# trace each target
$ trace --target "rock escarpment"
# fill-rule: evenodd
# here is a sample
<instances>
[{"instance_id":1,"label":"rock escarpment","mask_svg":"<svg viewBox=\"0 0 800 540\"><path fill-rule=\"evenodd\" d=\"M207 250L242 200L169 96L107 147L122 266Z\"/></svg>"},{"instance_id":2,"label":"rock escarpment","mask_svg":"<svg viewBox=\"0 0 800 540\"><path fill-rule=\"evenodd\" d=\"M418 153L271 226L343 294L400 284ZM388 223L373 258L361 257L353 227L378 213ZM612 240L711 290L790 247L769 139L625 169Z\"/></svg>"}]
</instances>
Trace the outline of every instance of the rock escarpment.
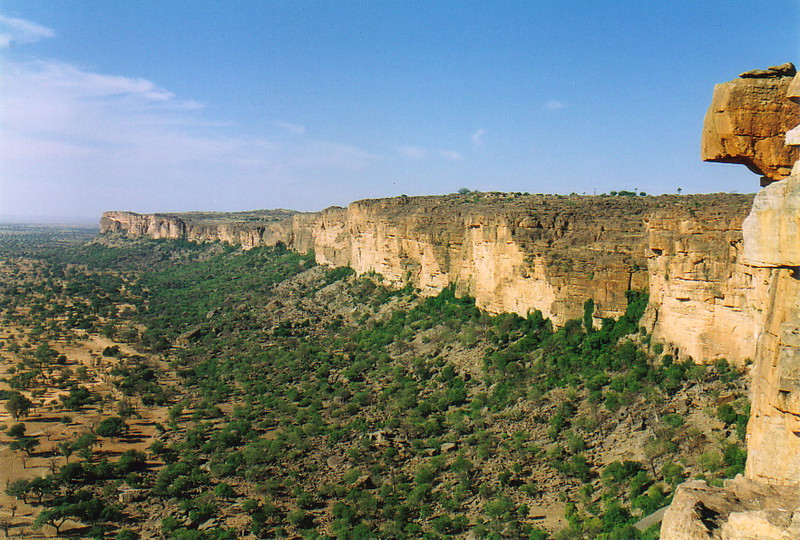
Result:
<instances>
[{"instance_id":1,"label":"rock escarpment","mask_svg":"<svg viewBox=\"0 0 800 540\"><path fill-rule=\"evenodd\" d=\"M745 164L752 171L763 176L762 185L787 177L791 172L793 164L800 158L800 149L785 145L785 134L800 123L800 110L785 98L796 70L792 64L786 64L763 70L756 70L744 73L737 79L716 85L711 104L706 115L702 134L701 157L706 161Z\"/></svg>"},{"instance_id":2,"label":"rock escarpment","mask_svg":"<svg viewBox=\"0 0 800 540\"><path fill-rule=\"evenodd\" d=\"M745 476L727 482L723 488L713 488L702 482L688 482L678 488L673 503L665 515L660 537L666 540L685 540L715 538L727 540L799 538L800 534L800 216L800 159L792 165L793 174L764 188L756 195L752 209L743 224L744 264L756 272L766 273L766 293L762 311L763 324L758 330L751 388L751 415L747 431L747 460ZM798 119L796 102L800 102L800 75L790 81L785 77L776 77L785 88L784 95L775 96L775 110L791 110L794 123L787 127L786 142L790 145L800 144L796 138ZM790 148L784 153L798 157L797 148Z\"/></svg>"},{"instance_id":3,"label":"rock escarpment","mask_svg":"<svg viewBox=\"0 0 800 540\"><path fill-rule=\"evenodd\" d=\"M307 245L310 238L294 238L286 234L293 229L286 226L294 221L301 223L315 215L287 210L259 210L257 211L222 213L200 212L152 214L139 214L132 212L117 211L105 212L101 218L100 227L103 233L122 232L132 237L141 236L157 239L182 239L195 242L209 242L218 241L241 246L247 249L258 246L267 245L290 241L296 245ZM299 226L293 228L300 233L309 232L307 227Z\"/></svg>"},{"instance_id":4,"label":"rock escarpment","mask_svg":"<svg viewBox=\"0 0 800 540\"><path fill-rule=\"evenodd\" d=\"M162 214L140 215L127 212L106 212L101 223L103 232L123 231L130 235L205 241L221 240L249 247L280 242L300 252L314 251L318 263L351 267L359 273L375 272L397 287L410 281L425 294L433 294L454 283L459 293L474 295L478 306L488 311L526 313L537 309L558 324L581 316L583 303L590 297L596 302L596 318L620 316L626 309L625 290L650 289L651 303L645 322L655 336L677 352L704 362L722 358L741 363L755 354L756 329L761 325L760 305L764 276L743 264L741 223L751 204L752 196L728 194L654 197L556 196L487 193L482 194L395 198L357 201L345 208L334 207L315 214L268 214L264 212L233 214Z\"/></svg>"}]
</instances>

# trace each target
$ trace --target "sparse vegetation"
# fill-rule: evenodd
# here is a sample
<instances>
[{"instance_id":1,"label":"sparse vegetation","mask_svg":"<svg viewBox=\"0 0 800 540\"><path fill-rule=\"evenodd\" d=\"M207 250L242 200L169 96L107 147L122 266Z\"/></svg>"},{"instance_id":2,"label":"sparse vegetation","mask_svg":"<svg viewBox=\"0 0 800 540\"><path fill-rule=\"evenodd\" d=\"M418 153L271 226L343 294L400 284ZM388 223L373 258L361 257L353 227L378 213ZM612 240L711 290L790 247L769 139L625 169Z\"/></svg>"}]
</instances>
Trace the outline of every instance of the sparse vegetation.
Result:
<instances>
[{"instance_id":1,"label":"sparse vegetation","mask_svg":"<svg viewBox=\"0 0 800 540\"><path fill-rule=\"evenodd\" d=\"M461 538L471 531L477 538L639 538L633 522L668 503L676 485L690 475L718 479L739 473L744 465L740 425L749 412L736 369L724 362L705 368L664 355L651 356L638 322L648 303L646 293L628 291L628 311L618 319L594 320L594 302L585 302L582 317L556 329L541 313L489 315L450 287L433 297L421 297L410 287L397 290L384 287L378 276L357 276L349 269L316 267L312 255L298 255L281 247L240 250L218 244L198 245L172 241L110 241L49 252L41 246L21 259L7 246L0 264L0 315L6 323L1 337L6 386L1 397L11 419L2 437L11 452L39 465L52 458L48 474L23 476L8 483L6 494L36 507L35 527L50 527L60 534L101 538L136 538L141 533L171 538L267 538L297 535L306 538ZM705 397L725 391L726 400L689 413L675 397L690 389ZM53 416L49 439L31 434L32 415ZM632 451L627 434L644 431L646 443ZM92 351L77 363L76 350Z\"/></svg>"}]
</instances>

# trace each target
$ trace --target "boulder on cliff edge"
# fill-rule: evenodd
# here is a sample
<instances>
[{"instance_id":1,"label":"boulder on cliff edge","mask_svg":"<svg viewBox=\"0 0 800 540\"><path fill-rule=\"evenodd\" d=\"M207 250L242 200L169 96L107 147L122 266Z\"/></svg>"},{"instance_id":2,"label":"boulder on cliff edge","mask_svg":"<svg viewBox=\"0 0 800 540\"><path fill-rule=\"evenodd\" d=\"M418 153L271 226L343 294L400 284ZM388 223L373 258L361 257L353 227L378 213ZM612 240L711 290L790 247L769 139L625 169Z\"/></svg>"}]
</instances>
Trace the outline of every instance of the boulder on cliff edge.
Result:
<instances>
[{"instance_id":1,"label":"boulder on cliff edge","mask_svg":"<svg viewBox=\"0 0 800 540\"><path fill-rule=\"evenodd\" d=\"M744 164L752 171L763 176L762 186L789 176L794 162L800 158L800 148L785 146L785 134L800 123L800 107L786 97L792 80L789 69L774 73L769 77L741 77L715 86L712 102L705 117L701 143L701 156L704 161Z\"/></svg>"}]
</instances>

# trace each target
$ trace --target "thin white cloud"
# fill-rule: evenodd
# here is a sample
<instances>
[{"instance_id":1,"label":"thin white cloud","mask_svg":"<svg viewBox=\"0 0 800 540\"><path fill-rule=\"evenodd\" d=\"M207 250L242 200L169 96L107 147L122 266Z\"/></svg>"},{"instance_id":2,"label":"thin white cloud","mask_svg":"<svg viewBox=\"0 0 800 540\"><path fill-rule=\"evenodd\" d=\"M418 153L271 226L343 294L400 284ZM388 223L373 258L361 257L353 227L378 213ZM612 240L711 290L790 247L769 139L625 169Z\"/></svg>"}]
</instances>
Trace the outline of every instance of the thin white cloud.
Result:
<instances>
[{"instance_id":1,"label":"thin white cloud","mask_svg":"<svg viewBox=\"0 0 800 540\"><path fill-rule=\"evenodd\" d=\"M305 133L306 129L304 126L287 122L277 121L278 122L273 122L273 126L281 128L295 135L301 135Z\"/></svg>"},{"instance_id":2,"label":"thin white cloud","mask_svg":"<svg viewBox=\"0 0 800 540\"><path fill-rule=\"evenodd\" d=\"M482 137L488 133L487 129L478 129L471 137L472 141L475 146L482 146L483 142Z\"/></svg>"},{"instance_id":3,"label":"thin white cloud","mask_svg":"<svg viewBox=\"0 0 800 540\"><path fill-rule=\"evenodd\" d=\"M411 159L422 159L426 158L429 154L428 150L419 147L411 146L403 146L398 149L399 154L404 157Z\"/></svg>"},{"instance_id":4,"label":"thin white cloud","mask_svg":"<svg viewBox=\"0 0 800 540\"><path fill-rule=\"evenodd\" d=\"M101 98L119 96L132 96L149 101L164 102L176 97L171 93L158 87L152 82L145 79L94 73L84 71L70 64L51 61L37 61L30 64L17 64L13 67L19 69L28 69L28 74L34 81L50 85L74 96L81 96L85 98ZM192 102L191 108L196 108L198 103Z\"/></svg>"},{"instance_id":5,"label":"thin white cloud","mask_svg":"<svg viewBox=\"0 0 800 540\"><path fill-rule=\"evenodd\" d=\"M398 152L401 156L409 159L418 160L426 159L432 156L437 156L444 159L454 161L463 160L463 155L457 151L442 149L432 151L425 148L414 146L403 146L398 148Z\"/></svg>"},{"instance_id":6,"label":"thin white cloud","mask_svg":"<svg viewBox=\"0 0 800 540\"><path fill-rule=\"evenodd\" d=\"M54 37L57 34L51 29L43 26L23 19L16 18L0 15L0 48L9 48L18 45L35 42L40 40Z\"/></svg>"},{"instance_id":7,"label":"thin white cloud","mask_svg":"<svg viewBox=\"0 0 800 540\"><path fill-rule=\"evenodd\" d=\"M543 106L546 110L550 110L552 111L559 110L565 108L565 104L561 101L556 99L551 99L546 102Z\"/></svg>"},{"instance_id":8,"label":"thin white cloud","mask_svg":"<svg viewBox=\"0 0 800 540\"><path fill-rule=\"evenodd\" d=\"M0 147L1 184L0 214L29 214L73 215L111 208L147 209L209 208L211 201L225 201L231 205L251 200L254 206L264 206L270 199L286 206L305 182L318 182L314 197L352 172L373 165L380 158L354 146L335 142L275 136L274 140L236 133L236 126L207 120L202 105L193 100L183 100L149 80L91 72L67 63L40 60L4 61L2 104L0 110L3 143Z\"/></svg>"},{"instance_id":9,"label":"thin white cloud","mask_svg":"<svg viewBox=\"0 0 800 540\"><path fill-rule=\"evenodd\" d=\"M452 150L440 150L439 153L442 157L446 159L455 161L462 160L463 156L458 151Z\"/></svg>"}]
</instances>

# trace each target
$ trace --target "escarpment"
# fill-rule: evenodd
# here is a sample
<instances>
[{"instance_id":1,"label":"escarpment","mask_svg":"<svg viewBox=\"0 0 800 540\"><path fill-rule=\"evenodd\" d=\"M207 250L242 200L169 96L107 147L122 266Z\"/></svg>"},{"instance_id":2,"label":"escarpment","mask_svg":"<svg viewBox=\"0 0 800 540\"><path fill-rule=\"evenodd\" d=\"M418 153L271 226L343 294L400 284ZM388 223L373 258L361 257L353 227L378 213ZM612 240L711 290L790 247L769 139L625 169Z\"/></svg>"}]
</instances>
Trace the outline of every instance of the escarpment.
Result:
<instances>
[{"instance_id":1,"label":"escarpment","mask_svg":"<svg viewBox=\"0 0 800 540\"><path fill-rule=\"evenodd\" d=\"M758 88L771 87L769 94L751 96L751 101L737 104L744 114L732 111L729 120L743 125L730 125L730 132L748 132L753 126L748 110L763 110L762 120L771 115L775 135L764 145L755 144L735 158L721 160L743 163L773 180L756 195L752 209L743 224L743 265L761 277L762 294L756 308L761 314L757 335L751 386L751 414L747 429L747 458L745 476L726 481L724 487L711 487L704 482L692 481L678 487L672 504L665 515L660 537L666 540L686 540L716 538L727 540L799 538L800 532L800 161L798 129L800 122L800 78L790 63L787 69L774 68L745 73L741 86L758 79ZM719 100L717 94L730 91L717 85L704 132L704 148L715 143L706 139L718 122L712 112ZM788 119L784 123L774 116L777 110ZM770 176L766 163L773 163L775 176ZM724 139L725 135L719 131L716 136Z\"/></svg>"},{"instance_id":2,"label":"escarpment","mask_svg":"<svg viewBox=\"0 0 800 540\"><path fill-rule=\"evenodd\" d=\"M454 283L458 293L474 296L479 307L490 312L526 312L538 310L558 324L582 315L584 302L591 297L596 305L595 318L619 317L626 309L625 291L649 289L652 302L644 322L656 337L677 353L703 362L723 358L740 363L753 356L761 314L756 307L765 291L761 274L742 264L742 222L752 202L752 196L727 194L647 197L629 196L556 196L488 193L482 194L389 198L354 202L346 208L333 207L318 213L256 212L233 214L136 214L128 212L105 212L101 224L103 232L121 231L133 236L228 242L248 247L281 243L300 252L313 251L319 264L353 267L358 273L377 272L391 285L401 286L409 281L426 294L434 294Z\"/></svg>"},{"instance_id":3,"label":"escarpment","mask_svg":"<svg viewBox=\"0 0 800 540\"><path fill-rule=\"evenodd\" d=\"M707 161L743 164L756 173L763 176L762 185L787 177L791 172L793 164L800 158L800 148L785 145L785 134L800 123L800 110L786 96L796 71L791 63L763 70L755 70L743 73L739 78L715 86L711 104L705 118L701 143L701 158Z\"/></svg>"}]
</instances>

